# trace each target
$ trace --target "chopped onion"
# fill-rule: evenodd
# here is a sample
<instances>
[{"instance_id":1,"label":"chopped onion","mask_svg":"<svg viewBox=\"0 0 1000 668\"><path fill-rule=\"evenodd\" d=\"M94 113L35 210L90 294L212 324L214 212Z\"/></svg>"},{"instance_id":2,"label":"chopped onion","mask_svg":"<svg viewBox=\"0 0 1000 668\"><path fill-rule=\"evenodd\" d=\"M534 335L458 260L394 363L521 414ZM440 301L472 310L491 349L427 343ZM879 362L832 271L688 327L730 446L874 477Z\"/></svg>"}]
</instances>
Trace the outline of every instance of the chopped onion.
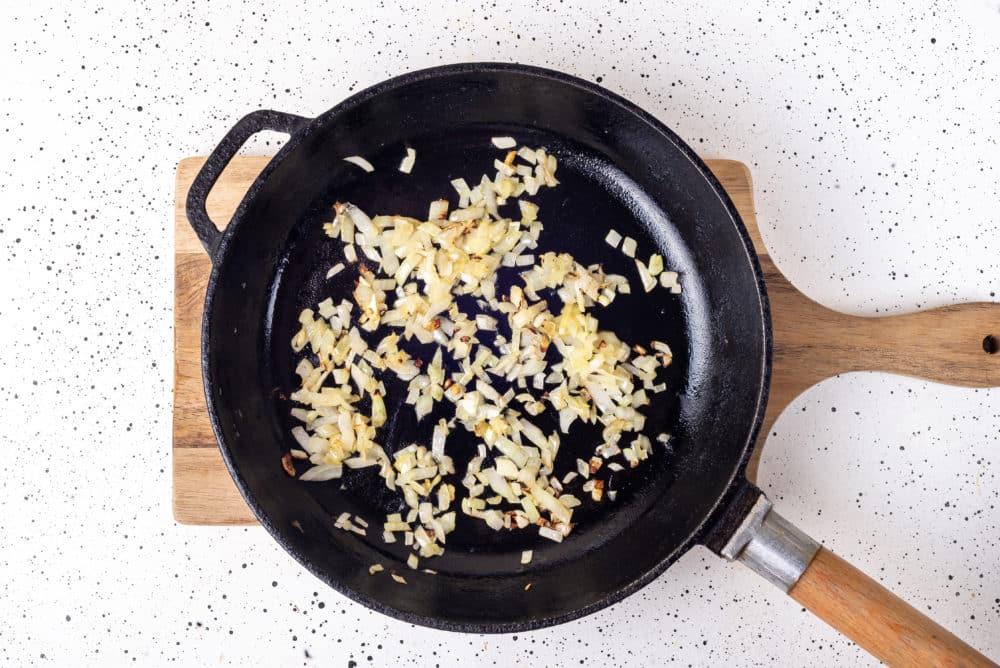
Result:
<instances>
[{"instance_id":1,"label":"chopped onion","mask_svg":"<svg viewBox=\"0 0 1000 668\"><path fill-rule=\"evenodd\" d=\"M515 172L514 168L498 160L494 160L494 166L498 171L501 174L505 176L513 176Z\"/></svg>"},{"instance_id":2,"label":"chopped onion","mask_svg":"<svg viewBox=\"0 0 1000 668\"><path fill-rule=\"evenodd\" d=\"M668 288L672 294L680 294L682 290L680 285L677 280L678 278L678 273L673 271L666 271L661 273L659 277L660 283L664 288Z\"/></svg>"},{"instance_id":3,"label":"chopped onion","mask_svg":"<svg viewBox=\"0 0 1000 668\"><path fill-rule=\"evenodd\" d=\"M308 434L304 428L300 426L296 426L291 431L292 435L302 448L309 450L308 446L309 438Z\"/></svg>"},{"instance_id":4,"label":"chopped onion","mask_svg":"<svg viewBox=\"0 0 1000 668\"><path fill-rule=\"evenodd\" d=\"M366 172L370 173L374 171L374 166L364 158L360 156L355 155L344 158L344 160L353 164L361 168Z\"/></svg>"},{"instance_id":5,"label":"chopped onion","mask_svg":"<svg viewBox=\"0 0 1000 668\"><path fill-rule=\"evenodd\" d=\"M319 482L340 478L342 474L342 467L339 465L317 465L309 469L299 476L299 480Z\"/></svg>"},{"instance_id":6,"label":"chopped onion","mask_svg":"<svg viewBox=\"0 0 1000 668\"><path fill-rule=\"evenodd\" d=\"M438 200L431 202L427 219L431 221L443 219L447 217L449 206L449 202L446 200Z\"/></svg>"},{"instance_id":7,"label":"chopped onion","mask_svg":"<svg viewBox=\"0 0 1000 668\"><path fill-rule=\"evenodd\" d=\"M297 446L284 457L310 460L302 480L335 479L346 469L376 468L386 487L400 495L407 511L388 515L380 530L385 543L403 541L409 568L418 569L421 560L442 554L459 511L498 531L538 526L541 537L559 542L573 530L573 511L583 503L564 487L583 477L582 490L598 503L604 498L606 481L596 476L603 467L614 473L625 467L609 459L621 454L632 468L653 456L652 442L642 434L650 395L667 387L656 376L673 359L667 344L651 342L651 350L622 341L612 332L601 330L592 309L631 291L627 277L605 273L600 263L584 266L569 254L537 251L543 229L538 205L525 198L556 184L557 161L543 149L522 148L494 161L495 175L482 177L472 189L461 177L451 182L460 199L453 209L446 199L430 203L425 221L398 215L369 215L351 203L336 203L334 220L323 227L328 237L343 242L345 262L372 261L359 264L352 300L325 300L301 313L291 347L303 356L295 369L302 387L292 394L292 416L303 424L292 431ZM379 443L388 420L387 372L406 385L392 401L411 405L419 420L437 411L428 444L412 443L389 455ZM568 433L577 419L602 429L601 444L567 473L558 432ZM464 429L476 443L476 454L460 472L446 453L446 441L454 428ZM662 257L654 254L647 265L636 260L644 289L663 281ZM611 229L604 240L634 259L637 242ZM557 412L559 430L549 433L530 420L550 410ZM364 535L368 522L343 514L336 527ZM499 210L514 197L520 216L506 217ZM497 276L502 267L520 267L512 283ZM409 149L399 169L407 173L414 163L415 151ZM416 343L437 346L430 362ZM331 278L346 268L340 262L327 273ZM464 311L473 302L478 312Z\"/></svg>"},{"instance_id":8,"label":"chopped onion","mask_svg":"<svg viewBox=\"0 0 1000 668\"><path fill-rule=\"evenodd\" d=\"M631 258L635 257L637 246L636 240L630 237L625 237L622 242L621 249L623 253L627 256Z\"/></svg>"},{"instance_id":9,"label":"chopped onion","mask_svg":"<svg viewBox=\"0 0 1000 668\"><path fill-rule=\"evenodd\" d=\"M444 455L445 442L448 432L447 426L445 420L441 419L434 427L432 439L432 452L439 457Z\"/></svg>"},{"instance_id":10,"label":"chopped onion","mask_svg":"<svg viewBox=\"0 0 1000 668\"><path fill-rule=\"evenodd\" d=\"M408 147L406 150L406 154L399 167L399 171L408 174L410 174L415 163L416 155L416 151L413 149Z\"/></svg>"},{"instance_id":11,"label":"chopped onion","mask_svg":"<svg viewBox=\"0 0 1000 668\"><path fill-rule=\"evenodd\" d=\"M338 262L330 268L326 275L326 278L329 279L333 277L342 271L345 267L344 263Z\"/></svg>"},{"instance_id":12,"label":"chopped onion","mask_svg":"<svg viewBox=\"0 0 1000 668\"><path fill-rule=\"evenodd\" d=\"M520 563L524 566L532 561L533 554L533 550L523 550L521 556Z\"/></svg>"},{"instance_id":13,"label":"chopped onion","mask_svg":"<svg viewBox=\"0 0 1000 668\"><path fill-rule=\"evenodd\" d=\"M558 543L561 543L564 537L562 533L545 526L539 526L539 535L543 537Z\"/></svg>"},{"instance_id":14,"label":"chopped onion","mask_svg":"<svg viewBox=\"0 0 1000 668\"><path fill-rule=\"evenodd\" d=\"M517 144L516 140L513 137L505 136L493 137L491 139L492 144L497 148L502 150L514 148Z\"/></svg>"},{"instance_id":15,"label":"chopped onion","mask_svg":"<svg viewBox=\"0 0 1000 668\"><path fill-rule=\"evenodd\" d=\"M466 182L462 177L451 181L451 184L458 194L459 194L460 198L459 206L464 208L468 206L471 192Z\"/></svg>"},{"instance_id":16,"label":"chopped onion","mask_svg":"<svg viewBox=\"0 0 1000 668\"><path fill-rule=\"evenodd\" d=\"M485 331L496 331L497 325L497 320L489 315L480 313L482 314L477 314L475 320L477 329Z\"/></svg>"},{"instance_id":17,"label":"chopped onion","mask_svg":"<svg viewBox=\"0 0 1000 668\"><path fill-rule=\"evenodd\" d=\"M642 263L641 260L636 259L635 262L643 288L645 292L650 292L657 285L657 281L651 275L645 264Z\"/></svg>"}]
</instances>

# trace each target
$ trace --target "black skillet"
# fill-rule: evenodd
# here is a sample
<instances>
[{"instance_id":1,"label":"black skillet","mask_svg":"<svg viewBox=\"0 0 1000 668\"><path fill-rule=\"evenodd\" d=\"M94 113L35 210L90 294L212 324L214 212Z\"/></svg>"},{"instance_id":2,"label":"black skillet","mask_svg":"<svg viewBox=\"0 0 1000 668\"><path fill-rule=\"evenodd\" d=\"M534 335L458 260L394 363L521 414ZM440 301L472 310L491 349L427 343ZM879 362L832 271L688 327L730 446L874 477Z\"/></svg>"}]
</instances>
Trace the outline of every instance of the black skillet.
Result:
<instances>
[{"instance_id":1,"label":"black skillet","mask_svg":"<svg viewBox=\"0 0 1000 668\"><path fill-rule=\"evenodd\" d=\"M238 122L211 155L187 195L187 216L214 262L207 293L203 329L203 374L210 419L233 478L261 523L287 551L331 587L376 610L414 623L456 631L503 632L533 629L574 619L614 603L645 585L697 543L748 562L767 576L787 591L810 562L819 545L781 522L744 473L765 409L770 371L771 333L765 285L750 239L731 201L701 160L672 131L629 102L593 84L553 71L507 64L461 64L414 72L359 92L314 120L272 111L256 111ZM292 445L286 395L297 386L290 343L299 311L331 295L338 302L353 290L354 269L327 281L326 270L342 258L340 244L324 238L321 228L336 200L353 202L370 213L424 214L429 200L454 196L448 181L459 176L477 180L498 156L489 138L512 134L520 144L546 147L558 157L560 186L537 196L545 226L539 250L569 251L585 264L602 261L608 270L634 276L634 265L602 241L610 227L638 240L641 257L658 251L682 277L683 294L673 296L665 290L620 299L599 315L602 324L630 342L667 341L675 353L667 394L649 409L648 434L669 432L673 439L634 475L620 476L617 501L579 509L575 532L560 545L541 539L533 532L492 532L477 522L460 522L443 557L423 563L438 575L408 571L405 547L384 545L377 530L368 539L332 527L341 511L359 514L375 524L399 503L371 470L348 471L342 483L308 484L287 477L278 460ZM265 129L289 133L289 141L256 179L224 233L206 215L205 198L226 165L250 136ZM388 453L415 440L429 440L429 420L419 426L392 386L390 419L380 435ZM582 429L563 439L563 464L594 450L594 434ZM396 169L407 145L417 150L417 164L409 176ZM407 577L406 586L368 572L376 562ZM360 154L377 167L370 175L342 158ZM473 444L449 440L449 451L460 463ZM535 549L530 565L519 564L521 549Z\"/></svg>"}]
</instances>

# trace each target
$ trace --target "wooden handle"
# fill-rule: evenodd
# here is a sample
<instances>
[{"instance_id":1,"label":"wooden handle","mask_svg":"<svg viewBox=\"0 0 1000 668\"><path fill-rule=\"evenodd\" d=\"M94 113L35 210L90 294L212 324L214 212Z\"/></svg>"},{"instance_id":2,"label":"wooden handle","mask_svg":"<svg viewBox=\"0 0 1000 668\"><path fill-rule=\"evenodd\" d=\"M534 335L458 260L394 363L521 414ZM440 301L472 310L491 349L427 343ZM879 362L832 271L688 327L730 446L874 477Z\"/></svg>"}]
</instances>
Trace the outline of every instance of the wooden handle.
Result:
<instances>
[{"instance_id":1,"label":"wooden handle","mask_svg":"<svg viewBox=\"0 0 1000 668\"><path fill-rule=\"evenodd\" d=\"M949 384L973 387L991 387L1000 385L1000 303L966 303L902 315L877 318L844 318L837 341L831 343L845 355L845 361L852 369L885 371L924 378Z\"/></svg>"},{"instance_id":2,"label":"wooden handle","mask_svg":"<svg viewBox=\"0 0 1000 668\"><path fill-rule=\"evenodd\" d=\"M789 594L795 600L889 666L993 666L997 665L945 629L935 623L850 564L822 547Z\"/></svg>"},{"instance_id":3,"label":"wooden handle","mask_svg":"<svg viewBox=\"0 0 1000 668\"><path fill-rule=\"evenodd\" d=\"M788 388L788 402L812 384L832 376L851 371L883 371L918 377L948 384L971 387L1000 387L1000 304L987 302L958 304L907 314L882 317L850 316L827 308L813 301L794 288L777 269L767 255L760 257L767 281L773 319L775 367L781 367L794 386ZM785 382L776 376L775 383Z\"/></svg>"}]
</instances>

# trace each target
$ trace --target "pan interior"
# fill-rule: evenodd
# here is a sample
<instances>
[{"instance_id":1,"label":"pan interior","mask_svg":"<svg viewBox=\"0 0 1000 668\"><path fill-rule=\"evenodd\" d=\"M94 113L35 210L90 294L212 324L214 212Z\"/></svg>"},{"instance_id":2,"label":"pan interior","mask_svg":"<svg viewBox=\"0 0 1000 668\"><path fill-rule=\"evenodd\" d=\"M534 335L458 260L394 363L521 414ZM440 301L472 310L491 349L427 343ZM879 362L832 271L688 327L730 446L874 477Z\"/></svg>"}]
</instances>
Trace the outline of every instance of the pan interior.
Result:
<instances>
[{"instance_id":1,"label":"pan interior","mask_svg":"<svg viewBox=\"0 0 1000 668\"><path fill-rule=\"evenodd\" d=\"M766 337L755 272L732 214L696 164L660 130L592 91L530 74L507 71L465 74L472 90L461 89L462 72L449 82L430 77L362 95L286 152L248 203L231 236L211 300L206 351L211 408L230 468L265 525L292 554L334 587L380 610L420 623L473 630L507 630L539 626L575 616L611 602L651 578L691 543L740 468L753 431L763 379ZM300 357L289 348L299 312L328 297L350 300L356 267L326 280L327 269L344 259L341 242L327 238L321 229L335 201L352 201L370 214L397 213L423 218L431 199L458 199L448 182L459 176L474 184L502 154L490 144L491 136L513 135L521 145L544 146L559 159L559 186L535 196L545 228L535 252L569 252L583 264L602 263L607 271L630 277L634 293L592 310L602 325L630 343L668 342L675 355L665 379L669 387L646 408L648 436L669 432L671 440L640 468L613 477L618 499L578 508L574 533L560 545L540 538L534 530L495 532L462 515L444 556L421 562L437 576L406 569L407 547L383 543L378 527L385 514L403 507L373 469L346 471L344 480L318 484L288 479L278 460L292 446L289 394L298 387L293 371ZM411 406L402 403L406 385L386 373L388 421L379 434L388 453L413 442L428 444L439 410L417 424ZM641 259L661 252L668 268L680 272L683 294L642 293L633 261L603 242L610 228L637 240ZM563 438L556 472L560 476L591 455L601 433L578 423ZM456 427L446 446L459 471L474 453L476 441ZM372 524L366 538L333 528L334 518L342 512L357 514ZM511 86L534 95L507 106L485 105L477 93L494 96ZM430 85L444 102L416 113L406 104ZM405 575L407 586L367 574L374 562ZM407 145L417 149L417 164L409 176L396 171ZM341 158L361 154L377 167L370 175ZM498 293L517 281L517 270L503 269ZM557 429L549 410L534 420L546 432ZM409 350L429 362L434 347L413 346ZM531 564L519 564L523 549L535 550Z\"/></svg>"},{"instance_id":2,"label":"pan interior","mask_svg":"<svg viewBox=\"0 0 1000 668\"><path fill-rule=\"evenodd\" d=\"M558 157L560 185L535 196L545 228L534 253L569 252L584 265L602 263L608 272L628 276L636 292L618 297L610 306L591 309L603 329L613 330L625 342L648 345L653 340L666 341L676 355L663 377L669 387L644 412L649 416L645 432L654 442L657 434L678 432L679 395L687 391L689 336L705 335L710 329L705 308L698 308L697 276L683 279L688 292L676 296L661 288L644 295L637 279L634 261L602 241L611 227L637 240L644 260L653 252L664 253L667 267L690 267L690 260L663 211L650 204L611 163L552 134L518 128L518 140L532 147L545 146ZM396 170L402 150L396 145L368 157L379 168L370 175L351 165L342 168L313 213L296 226L280 262L281 270L273 286L270 336L267 341L271 386L280 388L273 401L282 447L291 446L287 433L298 423L288 415L291 404L281 398L298 388L294 369L302 355L293 353L288 342L299 328L298 313L326 298L351 301L358 268L343 258L343 242L326 237L321 225L332 218L333 201L350 201L370 213L396 213L424 219L429 201L442 198L458 201L449 181L460 176L474 184L484 172L494 172L493 159L504 154L490 144L491 135L514 133L514 128L492 127L454 133L447 138L413 137L419 160L411 176ZM577 549L594 550L613 538L668 490L675 473L670 446L657 446L655 456L638 468L611 475L607 487L619 490L615 502L592 503L587 493L575 490L585 504L574 512L573 551L539 537L536 530L492 531L482 522L459 513L459 526L448 538L447 553L425 565L449 574L524 573L519 561L521 550L534 549L534 569L552 566ZM398 495L387 488L374 467L347 472L341 483L304 485L324 512L335 516L348 510L376 524L390 512L407 512ZM403 403L407 384L386 373L388 422L381 430L383 448L390 454L412 442L430 446L431 431L438 418L453 416L453 405L446 401L418 424L412 407ZM577 422L562 439L556 472L558 478L575 469L578 457L587 461L602 442L600 426ZM481 441L458 426L449 436L447 450L461 473ZM392 561L405 561L408 549L400 543L385 545L378 531L366 541ZM548 433L558 432L558 417L552 409L530 420ZM500 268L498 293L505 294L524 268ZM429 364L437 345L403 344L410 353ZM338 261L349 268L328 281L326 271ZM480 312L472 298L458 300L466 313ZM385 328L368 337L371 348L391 329ZM517 217L517 203L506 205L504 213ZM550 307L557 313L561 302L550 294ZM584 481L581 477L566 490L578 488ZM507 387L498 379L495 385L502 393Z\"/></svg>"}]
</instances>

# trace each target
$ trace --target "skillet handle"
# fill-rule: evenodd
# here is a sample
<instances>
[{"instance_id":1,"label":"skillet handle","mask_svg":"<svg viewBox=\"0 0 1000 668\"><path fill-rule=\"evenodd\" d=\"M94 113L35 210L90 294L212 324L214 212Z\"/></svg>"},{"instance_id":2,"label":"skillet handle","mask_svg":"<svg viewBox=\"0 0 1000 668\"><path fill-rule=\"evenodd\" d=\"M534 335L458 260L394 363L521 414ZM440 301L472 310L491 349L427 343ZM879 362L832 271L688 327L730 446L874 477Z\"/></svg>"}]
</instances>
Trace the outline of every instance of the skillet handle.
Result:
<instances>
[{"instance_id":1,"label":"skillet handle","mask_svg":"<svg viewBox=\"0 0 1000 668\"><path fill-rule=\"evenodd\" d=\"M890 666L996 666L996 664L831 551L822 547L789 593L791 597L846 636Z\"/></svg>"},{"instance_id":2,"label":"skillet handle","mask_svg":"<svg viewBox=\"0 0 1000 668\"><path fill-rule=\"evenodd\" d=\"M216 250L222 233L209 217L206 208L206 202L210 192L226 167L246 141L256 133L267 130L291 134L311 119L272 110L259 110L247 114L233 126L210 155L193 181L186 198L186 211L188 220L210 257L214 260Z\"/></svg>"},{"instance_id":3,"label":"skillet handle","mask_svg":"<svg viewBox=\"0 0 1000 668\"><path fill-rule=\"evenodd\" d=\"M762 494L721 552L724 557L742 562L785 591L795 600L874 656L890 666L993 666L997 665L960 639L896 596L859 570L825 548L773 511L771 502Z\"/></svg>"}]
</instances>

